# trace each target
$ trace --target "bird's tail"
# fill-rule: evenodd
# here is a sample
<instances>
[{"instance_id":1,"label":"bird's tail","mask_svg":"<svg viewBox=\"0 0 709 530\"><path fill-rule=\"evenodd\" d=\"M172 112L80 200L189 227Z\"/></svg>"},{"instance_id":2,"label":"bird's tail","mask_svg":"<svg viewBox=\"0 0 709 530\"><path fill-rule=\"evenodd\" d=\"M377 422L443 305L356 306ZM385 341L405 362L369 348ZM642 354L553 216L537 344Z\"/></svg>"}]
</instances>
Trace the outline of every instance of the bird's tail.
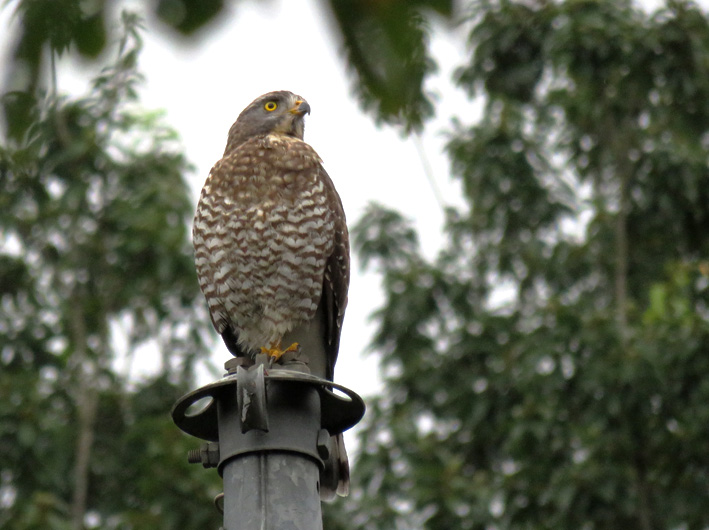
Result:
<instances>
[{"instance_id":1,"label":"bird's tail","mask_svg":"<svg viewBox=\"0 0 709 530\"><path fill-rule=\"evenodd\" d=\"M343 497L349 495L350 479L349 462L345 446L343 435L341 433L330 438L330 453L325 465L325 469L321 476L321 483L320 494L321 500L327 501L331 501L338 495Z\"/></svg>"}]
</instances>

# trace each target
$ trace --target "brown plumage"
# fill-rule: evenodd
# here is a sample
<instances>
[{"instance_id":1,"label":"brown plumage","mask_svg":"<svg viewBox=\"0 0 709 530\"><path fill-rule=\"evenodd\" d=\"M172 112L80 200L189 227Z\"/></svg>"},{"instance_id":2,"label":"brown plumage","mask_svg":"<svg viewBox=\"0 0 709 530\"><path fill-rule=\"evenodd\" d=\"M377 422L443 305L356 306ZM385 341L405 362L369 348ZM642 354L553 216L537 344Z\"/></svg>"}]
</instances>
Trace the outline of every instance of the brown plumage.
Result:
<instances>
[{"instance_id":1,"label":"brown plumage","mask_svg":"<svg viewBox=\"0 0 709 530\"><path fill-rule=\"evenodd\" d=\"M311 108L303 98L287 91L276 91L259 97L243 110L230 130L223 158L214 165L202 190L194 222L193 234L196 267L200 286L207 300L212 321L230 351L237 356L252 355L264 349L275 355L292 343L298 343L309 361L308 366L315 375L333 380L349 282L349 244L345 216L340 199L316 152L303 140L304 116ZM344 495L348 491L349 471L341 434L336 441L339 460L334 465L339 475L337 494ZM332 492L322 491L321 495L327 499Z\"/></svg>"}]
</instances>

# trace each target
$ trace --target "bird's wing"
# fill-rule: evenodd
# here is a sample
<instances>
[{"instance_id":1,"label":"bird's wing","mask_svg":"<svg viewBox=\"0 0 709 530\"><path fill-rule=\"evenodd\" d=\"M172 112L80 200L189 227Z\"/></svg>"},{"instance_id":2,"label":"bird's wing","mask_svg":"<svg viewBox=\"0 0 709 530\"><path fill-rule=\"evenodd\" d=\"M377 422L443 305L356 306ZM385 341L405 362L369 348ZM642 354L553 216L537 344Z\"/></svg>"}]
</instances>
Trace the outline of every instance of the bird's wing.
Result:
<instances>
[{"instance_id":1,"label":"bird's wing","mask_svg":"<svg viewBox=\"0 0 709 530\"><path fill-rule=\"evenodd\" d=\"M330 177L322 167L321 176L326 187L335 220L334 243L332 251L326 262L323 283L323 288L321 304L324 308L326 347L327 358L329 362L327 378L332 380L339 349L341 330L347 303L350 273L350 261L349 238L344 210L339 196Z\"/></svg>"}]
</instances>

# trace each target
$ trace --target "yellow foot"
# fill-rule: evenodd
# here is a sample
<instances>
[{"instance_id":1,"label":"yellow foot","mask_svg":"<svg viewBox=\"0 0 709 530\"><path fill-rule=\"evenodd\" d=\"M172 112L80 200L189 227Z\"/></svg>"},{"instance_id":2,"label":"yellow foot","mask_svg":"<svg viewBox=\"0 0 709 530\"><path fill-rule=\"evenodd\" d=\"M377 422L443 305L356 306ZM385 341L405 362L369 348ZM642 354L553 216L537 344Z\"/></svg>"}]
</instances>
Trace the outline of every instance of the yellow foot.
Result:
<instances>
[{"instance_id":1,"label":"yellow foot","mask_svg":"<svg viewBox=\"0 0 709 530\"><path fill-rule=\"evenodd\" d=\"M261 354L267 354L277 361L284 353L297 351L299 345L298 343L294 343L284 350L280 349L280 342L275 345L273 345L269 348L261 347Z\"/></svg>"}]
</instances>

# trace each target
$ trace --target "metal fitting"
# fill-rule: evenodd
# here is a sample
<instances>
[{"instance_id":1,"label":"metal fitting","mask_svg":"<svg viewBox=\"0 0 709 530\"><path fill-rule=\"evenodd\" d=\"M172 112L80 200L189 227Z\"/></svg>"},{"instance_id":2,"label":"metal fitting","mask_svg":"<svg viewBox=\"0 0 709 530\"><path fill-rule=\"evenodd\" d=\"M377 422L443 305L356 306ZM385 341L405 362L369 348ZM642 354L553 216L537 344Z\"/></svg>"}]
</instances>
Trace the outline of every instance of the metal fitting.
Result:
<instances>
[{"instance_id":1,"label":"metal fitting","mask_svg":"<svg viewBox=\"0 0 709 530\"><path fill-rule=\"evenodd\" d=\"M188 453L188 463L201 463L205 469L215 467L219 464L220 456L219 444L216 442L206 442L201 445L199 449L191 450Z\"/></svg>"}]
</instances>

